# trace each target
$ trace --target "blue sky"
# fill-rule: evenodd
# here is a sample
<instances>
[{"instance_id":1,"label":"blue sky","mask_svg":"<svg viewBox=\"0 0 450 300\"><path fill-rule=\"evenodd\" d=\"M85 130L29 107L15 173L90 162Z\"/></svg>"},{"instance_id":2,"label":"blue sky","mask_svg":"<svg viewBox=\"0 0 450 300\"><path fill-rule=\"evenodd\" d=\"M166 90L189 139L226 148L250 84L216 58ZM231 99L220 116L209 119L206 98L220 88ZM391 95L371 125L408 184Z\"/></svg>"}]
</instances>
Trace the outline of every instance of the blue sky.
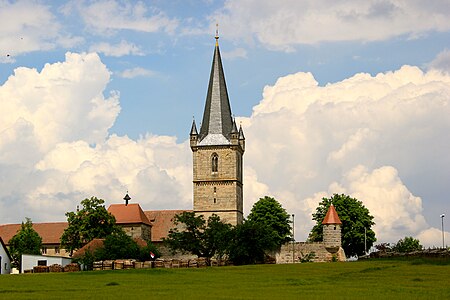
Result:
<instances>
[{"instance_id":1,"label":"blue sky","mask_svg":"<svg viewBox=\"0 0 450 300\"><path fill-rule=\"evenodd\" d=\"M0 212L6 222L18 222L26 215L38 220L60 220L65 212L86 196L97 194L111 203L133 185L135 196L146 209L165 209L188 208L191 204L190 151L185 144L193 118L201 121L212 59L216 24L219 23L220 46L233 113L243 125L250 146L246 154L246 209L264 193L276 195L287 209L307 219L320 197L339 191L367 197L367 206L375 205L381 195L399 205L392 205L392 211L377 211L381 240L392 241L405 235L417 235L432 245L439 232L439 213L450 212L447 198L450 159L447 153L449 122L438 113L447 111L450 100L448 74L450 70L450 3L446 1L398 1L394 0L298 1L126 1L0 1L0 99L3 107L11 109L0 124L2 135L0 173L5 174L14 169L0 197L0 207L13 206L18 213L16 218ZM367 186L356 188L355 172L377 183L377 192ZM90 163L99 173L84 186L79 178ZM36 115L31 100L53 108L51 112ZM26 163L15 157L31 147L38 148ZM297 228L299 238L305 238L311 223L307 220ZM281 162L285 155L295 155L296 170ZM370 115L365 119L348 114L356 111L360 117L369 107L380 114ZM77 70L89 78L89 67L97 77L85 82L77 76ZM60 78L74 84L61 91L56 83ZM92 90L103 98L94 104L87 92ZM407 210L406 215L395 224L392 216L402 214L394 209ZM70 166L56 158L78 156ZM273 156L273 168L256 158ZM408 94L409 100L390 107L390 99L404 99ZM410 114L401 115L409 109L395 110L406 103L412 103ZM335 110L342 118L334 123L328 113ZM119 144L131 147L129 159L120 149ZM104 114L102 118L95 118L98 106ZM82 112L90 112L94 117L85 120ZM281 131L292 132L283 141L277 139L285 134ZM33 92L43 87L50 92L42 94ZM134 175L124 177L118 173L127 171ZM377 95L386 86L392 89ZM29 179L34 184L17 183ZM268 149L262 155L257 147ZM346 125L345 120L352 120L354 125ZM17 69L29 75L19 76ZM266 146L276 139L279 144ZM398 114L387 119L393 110ZM67 52L75 54L69 61ZM429 142L431 147L418 147ZM394 185L399 189L384 190ZM139 186L148 181L148 187ZM24 205L31 209L22 211Z\"/></svg>"},{"instance_id":2,"label":"blue sky","mask_svg":"<svg viewBox=\"0 0 450 300\"><path fill-rule=\"evenodd\" d=\"M220 44L225 63L225 70L234 114L241 116L250 116L253 107L261 100L264 86L273 84L278 77L300 71L311 72L321 85L342 80L356 73L365 72L372 74L394 70L405 64L423 67L449 46L450 33L432 30L421 32L419 37L411 37L414 31L406 31L391 38L373 41L363 39L330 41L317 39L314 43L303 43L301 38L289 44L290 51L273 49L260 41L249 25L247 37L237 38L228 34L234 24L223 24L219 18L214 18L224 7L223 1L180 1L118 2L114 5L114 12L123 14L124 22L131 22L138 17L131 12L138 5L146 9L141 18L148 19L157 14L162 14L168 21L176 24L168 33L164 27L155 30L136 25L136 29L126 29L126 24L112 28L111 24L93 24L83 20L83 9L94 6L97 1L57 2L36 1L31 4L44 6L61 28L58 34L71 36L75 41L66 46L57 44L58 37L42 38L52 49L42 50L43 45L36 45L36 51L28 51L20 49L26 34L26 25L16 32L16 41L12 38L9 45L2 50L2 55L11 55L13 62L1 64L1 78L3 82L18 65L40 69L47 63L61 61L67 51L88 52L101 42L111 48L121 44L132 45L137 49L134 53L125 45L119 57L99 51L101 59L113 74L107 90L120 90L122 111L110 132L136 137L147 132L171 135L184 139L188 132L192 114L199 120L202 113L213 49L216 21L220 23ZM119 73L132 68L141 68L149 72L129 79L121 77ZM96 5L112 7L112 1L101 1ZM281 1L279 7L289 6L289 1ZM232 55L238 48L243 53ZM242 22L242 26L246 27L245 20L237 20ZM299 10L304 5L299 1Z\"/></svg>"}]
</instances>

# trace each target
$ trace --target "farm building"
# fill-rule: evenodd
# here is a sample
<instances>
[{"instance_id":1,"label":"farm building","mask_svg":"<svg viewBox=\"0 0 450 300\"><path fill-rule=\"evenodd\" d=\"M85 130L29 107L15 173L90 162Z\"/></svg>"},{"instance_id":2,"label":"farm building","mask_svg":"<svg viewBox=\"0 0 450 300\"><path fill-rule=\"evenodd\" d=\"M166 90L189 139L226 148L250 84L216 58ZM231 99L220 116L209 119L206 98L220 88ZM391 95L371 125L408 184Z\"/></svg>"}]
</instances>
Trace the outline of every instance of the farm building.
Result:
<instances>
[{"instance_id":1,"label":"farm building","mask_svg":"<svg viewBox=\"0 0 450 300\"><path fill-rule=\"evenodd\" d=\"M1 237L0 238L0 275L5 274L9 274L11 271L11 258L7 248Z\"/></svg>"},{"instance_id":2,"label":"farm building","mask_svg":"<svg viewBox=\"0 0 450 300\"><path fill-rule=\"evenodd\" d=\"M50 266L56 264L60 265L63 267L71 263L71 259L59 256L39 255L35 255L23 254L22 256L21 269L21 273L24 273L25 270L32 270L34 267L39 266Z\"/></svg>"}]
</instances>

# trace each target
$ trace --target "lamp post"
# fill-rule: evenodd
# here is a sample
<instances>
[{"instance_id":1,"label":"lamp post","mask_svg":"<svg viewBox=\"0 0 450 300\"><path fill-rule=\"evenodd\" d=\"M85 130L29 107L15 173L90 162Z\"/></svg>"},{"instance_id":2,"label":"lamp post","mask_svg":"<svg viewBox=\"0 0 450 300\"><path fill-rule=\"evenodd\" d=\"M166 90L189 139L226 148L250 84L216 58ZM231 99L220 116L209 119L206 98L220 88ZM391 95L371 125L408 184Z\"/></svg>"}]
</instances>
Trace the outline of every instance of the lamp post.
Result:
<instances>
[{"instance_id":1,"label":"lamp post","mask_svg":"<svg viewBox=\"0 0 450 300\"><path fill-rule=\"evenodd\" d=\"M364 243L365 255L369 254L367 252L367 231L365 226L364 231Z\"/></svg>"},{"instance_id":2,"label":"lamp post","mask_svg":"<svg viewBox=\"0 0 450 300\"><path fill-rule=\"evenodd\" d=\"M296 215L292 214L292 221L293 225L292 230L292 241L293 251L293 255L292 260L294 264L295 262L295 216Z\"/></svg>"},{"instance_id":3,"label":"lamp post","mask_svg":"<svg viewBox=\"0 0 450 300\"><path fill-rule=\"evenodd\" d=\"M444 220L445 214L441 214L440 216L441 220L442 238L442 248L445 248L444 230Z\"/></svg>"}]
</instances>

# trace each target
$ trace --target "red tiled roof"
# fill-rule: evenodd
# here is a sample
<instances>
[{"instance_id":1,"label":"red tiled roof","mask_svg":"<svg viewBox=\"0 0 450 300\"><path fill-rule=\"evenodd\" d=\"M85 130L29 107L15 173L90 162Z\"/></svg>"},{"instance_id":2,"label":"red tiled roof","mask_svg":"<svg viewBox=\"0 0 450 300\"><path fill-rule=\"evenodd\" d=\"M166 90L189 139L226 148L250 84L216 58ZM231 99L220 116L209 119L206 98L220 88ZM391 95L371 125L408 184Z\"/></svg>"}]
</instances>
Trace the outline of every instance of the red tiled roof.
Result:
<instances>
[{"instance_id":1,"label":"red tiled roof","mask_svg":"<svg viewBox=\"0 0 450 300\"><path fill-rule=\"evenodd\" d=\"M133 238L133 239L136 243L138 246L142 248L147 246L147 242L141 238L139 237L135 237L137 238Z\"/></svg>"},{"instance_id":2,"label":"red tiled roof","mask_svg":"<svg viewBox=\"0 0 450 300\"><path fill-rule=\"evenodd\" d=\"M33 223L33 229L41 236L43 244L60 244L60 238L67 227L69 223L65 222L55 222L53 223ZM0 236L8 246L10 239L21 229L21 224L8 224L4 225L0 225Z\"/></svg>"},{"instance_id":3,"label":"red tiled roof","mask_svg":"<svg viewBox=\"0 0 450 300\"><path fill-rule=\"evenodd\" d=\"M342 224L341 220L340 220L338 215L333 204L331 204L323 221L322 224Z\"/></svg>"},{"instance_id":4,"label":"red tiled roof","mask_svg":"<svg viewBox=\"0 0 450 300\"><path fill-rule=\"evenodd\" d=\"M109 206L108 210L116 219L116 224L130 224L143 223L148 225L152 225L151 224L145 213L144 213L139 204L127 204L129 205L121 204L113 204Z\"/></svg>"},{"instance_id":5,"label":"red tiled roof","mask_svg":"<svg viewBox=\"0 0 450 300\"><path fill-rule=\"evenodd\" d=\"M90 251L92 253L96 252L94 251L96 250L103 247L104 243L104 239L95 238L79 249L74 253L73 252L72 258L77 258L82 256L88 251Z\"/></svg>"},{"instance_id":6,"label":"red tiled roof","mask_svg":"<svg viewBox=\"0 0 450 300\"><path fill-rule=\"evenodd\" d=\"M152 242L161 242L163 238L167 237L170 229L174 227L173 220L174 216L178 214L182 213L186 211L190 212L190 210L153 210L151 211L145 211L145 214L152 224L152 229L151 234Z\"/></svg>"},{"instance_id":7,"label":"red tiled roof","mask_svg":"<svg viewBox=\"0 0 450 300\"><path fill-rule=\"evenodd\" d=\"M97 238L92 240L81 248L76 251L72 256L72 258L77 258L83 256L86 252L87 251L91 251L89 252L94 253L97 249L102 248L103 248L105 239L101 239ZM147 242L140 238L134 238L132 239L136 242L138 246L142 248L147 246Z\"/></svg>"},{"instance_id":8,"label":"red tiled roof","mask_svg":"<svg viewBox=\"0 0 450 300\"><path fill-rule=\"evenodd\" d=\"M113 204L107 210L115 216L117 224L136 223L144 223L152 226L151 232L152 242L161 242L163 238L167 237L169 230L174 227L173 218L176 214L192 210L163 210L143 211L138 204L129 204L126 206L123 204ZM68 224L67 222L56 222L54 223L33 223L33 227L42 238L44 244L60 244L60 238ZM0 236L7 246L9 244L9 240L20 230L21 224L8 224L4 225L0 225Z\"/></svg>"}]
</instances>

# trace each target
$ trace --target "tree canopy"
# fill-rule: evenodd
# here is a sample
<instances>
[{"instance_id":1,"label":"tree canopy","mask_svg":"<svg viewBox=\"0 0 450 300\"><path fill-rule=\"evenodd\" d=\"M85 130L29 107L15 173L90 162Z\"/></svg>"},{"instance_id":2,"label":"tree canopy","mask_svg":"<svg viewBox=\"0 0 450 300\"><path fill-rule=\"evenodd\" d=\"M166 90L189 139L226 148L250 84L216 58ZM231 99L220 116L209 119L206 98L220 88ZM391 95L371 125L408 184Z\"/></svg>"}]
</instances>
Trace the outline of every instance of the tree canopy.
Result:
<instances>
[{"instance_id":1,"label":"tree canopy","mask_svg":"<svg viewBox=\"0 0 450 300\"><path fill-rule=\"evenodd\" d=\"M412 237L405 237L404 239L400 239L393 247L392 250L396 252L406 253L415 251L419 251L423 248L419 240Z\"/></svg>"},{"instance_id":2,"label":"tree canopy","mask_svg":"<svg viewBox=\"0 0 450 300\"><path fill-rule=\"evenodd\" d=\"M323 240L323 229L322 222L327 212L330 205L333 204L342 222L341 230L342 236L342 246L347 256L362 255L365 253L365 236L366 240L367 250L371 247L376 240L375 234L371 227L375 224L373 221L373 217L361 201L344 194L335 194L330 198L323 198L313 215L313 220L315 220L316 224L312 229L310 234L308 240L314 242Z\"/></svg>"},{"instance_id":3,"label":"tree canopy","mask_svg":"<svg viewBox=\"0 0 450 300\"><path fill-rule=\"evenodd\" d=\"M37 255L41 254L42 239L39 235L33 228L32 222L30 218L26 218L25 224L24 222L22 222L20 230L10 239L9 244L10 245L9 249L11 256L13 260L13 264L17 267L21 265L21 254L33 254Z\"/></svg>"},{"instance_id":4,"label":"tree canopy","mask_svg":"<svg viewBox=\"0 0 450 300\"><path fill-rule=\"evenodd\" d=\"M147 261L151 259L151 254L152 252L155 258L160 256L158 249L149 241L146 246L142 247L122 229L118 229L118 230L109 235L104 239L102 247L97 249L94 251L87 250L83 255L75 260L81 263L87 271L92 269L94 261L122 259L136 259L140 261Z\"/></svg>"},{"instance_id":5,"label":"tree canopy","mask_svg":"<svg viewBox=\"0 0 450 300\"><path fill-rule=\"evenodd\" d=\"M116 225L114 216L107 211L104 205L104 200L94 197L88 198L81 201L82 208L74 212L68 212L65 214L68 222L68 226L61 237L61 245L72 254L74 250L81 248L85 244L95 238L104 238L113 233L117 232L118 228Z\"/></svg>"},{"instance_id":6,"label":"tree canopy","mask_svg":"<svg viewBox=\"0 0 450 300\"><path fill-rule=\"evenodd\" d=\"M265 223L247 220L236 226L232 232L232 237L227 248L228 258L236 265L263 263L266 257L266 251L276 250L279 246L277 233L273 230Z\"/></svg>"},{"instance_id":7,"label":"tree canopy","mask_svg":"<svg viewBox=\"0 0 450 300\"><path fill-rule=\"evenodd\" d=\"M266 196L263 198L261 198L254 204L248 217L248 220L257 223L267 226L268 230L272 230L274 232L269 235L273 238L275 243L279 246L291 240L292 236L292 232L290 216L277 200L271 197Z\"/></svg>"},{"instance_id":8,"label":"tree canopy","mask_svg":"<svg viewBox=\"0 0 450 300\"><path fill-rule=\"evenodd\" d=\"M216 255L220 256L225 253L230 237L231 225L223 222L220 219L218 215L213 215L206 221L202 215L196 216L194 212L184 212L175 216L174 222L175 227L170 230L168 236L164 241L173 251L177 251L188 252L198 256L206 258L208 264L210 263L210 259Z\"/></svg>"}]
</instances>

